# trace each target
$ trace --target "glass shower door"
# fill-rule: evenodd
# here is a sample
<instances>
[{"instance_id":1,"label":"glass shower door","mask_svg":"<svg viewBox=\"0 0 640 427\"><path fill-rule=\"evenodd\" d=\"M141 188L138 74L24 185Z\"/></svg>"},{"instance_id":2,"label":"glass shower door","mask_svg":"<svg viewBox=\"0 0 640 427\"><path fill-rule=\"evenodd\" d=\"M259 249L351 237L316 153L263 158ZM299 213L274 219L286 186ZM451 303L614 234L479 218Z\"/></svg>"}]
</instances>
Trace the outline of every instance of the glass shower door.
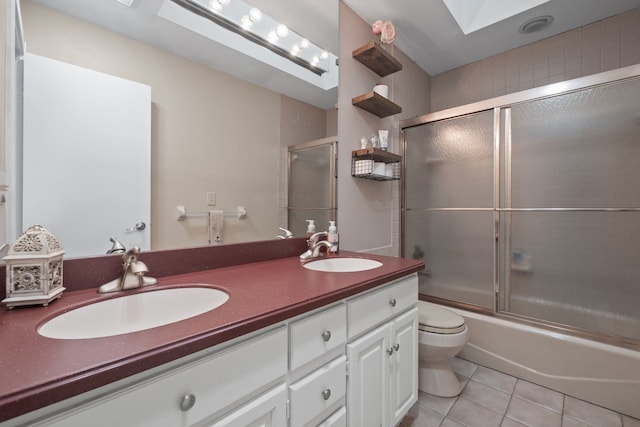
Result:
<instances>
[{"instance_id":1,"label":"glass shower door","mask_svg":"<svg viewBox=\"0 0 640 427\"><path fill-rule=\"evenodd\" d=\"M504 225L506 250L501 271L504 296L501 300L500 310L603 333L640 339L640 170L640 79L633 79L608 84L553 97L518 104L511 107L511 143L505 180L501 221Z\"/></svg>"},{"instance_id":2,"label":"glass shower door","mask_svg":"<svg viewBox=\"0 0 640 427\"><path fill-rule=\"evenodd\" d=\"M494 110L490 110L464 116L405 129L405 154L404 235L403 256L424 260L427 267L419 276L420 293L441 298L494 308L494 257L495 247L494 224Z\"/></svg>"}]
</instances>

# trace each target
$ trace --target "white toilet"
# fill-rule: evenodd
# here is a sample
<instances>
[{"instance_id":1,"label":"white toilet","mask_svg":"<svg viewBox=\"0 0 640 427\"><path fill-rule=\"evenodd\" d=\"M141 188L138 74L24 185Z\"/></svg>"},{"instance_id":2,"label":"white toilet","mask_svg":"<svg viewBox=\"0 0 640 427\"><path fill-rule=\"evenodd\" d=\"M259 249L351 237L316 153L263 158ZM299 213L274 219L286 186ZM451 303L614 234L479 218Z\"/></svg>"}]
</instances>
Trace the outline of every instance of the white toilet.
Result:
<instances>
[{"instance_id":1,"label":"white toilet","mask_svg":"<svg viewBox=\"0 0 640 427\"><path fill-rule=\"evenodd\" d=\"M419 301L418 305L419 311L419 331L418 335L419 349L419 390L434 395L444 397L457 396L461 391L461 386L448 361L455 356L468 341L468 332L463 317L438 305L423 301Z\"/></svg>"}]
</instances>

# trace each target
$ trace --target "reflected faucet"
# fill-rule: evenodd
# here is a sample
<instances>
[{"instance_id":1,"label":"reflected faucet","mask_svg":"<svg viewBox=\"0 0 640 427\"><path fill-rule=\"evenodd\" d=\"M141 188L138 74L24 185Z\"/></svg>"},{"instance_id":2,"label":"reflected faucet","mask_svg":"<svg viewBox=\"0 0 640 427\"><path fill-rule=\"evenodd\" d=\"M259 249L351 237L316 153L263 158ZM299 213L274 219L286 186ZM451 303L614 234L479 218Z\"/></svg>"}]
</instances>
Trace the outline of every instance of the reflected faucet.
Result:
<instances>
[{"instance_id":1,"label":"reflected faucet","mask_svg":"<svg viewBox=\"0 0 640 427\"><path fill-rule=\"evenodd\" d=\"M320 236L329 236L327 231L314 233L307 241L307 244L309 248L307 251L300 255L300 261L303 262L320 256L320 248L323 246L328 249L331 248L332 244L326 240L319 241Z\"/></svg>"},{"instance_id":2,"label":"reflected faucet","mask_svg":"<svg viewBox=\"0 0 640 427\"><path fill-rule=\"evenodd\" d=\"M115 237L110 237L110 239L109 239L112 243L112 247L105 253L109 254L118 253L122 253L126 252L126 247Z\"/></svg>"},{"instance_id":3,"label":"reflected faucet","mask_svg":"<svg viewBox=\"0 0 640 427\"><path fill-rule=\"evenodd\" d=\"M153 285L159 282L154 278L144 276L148 271L147 267L143 262L138 260L138 256L140 252L139 247L133 247L126 252L123 256L123 272L121 276L105 284L101 285L98 289L98 293L107 293Z\"/></svg>"},{"instance_id":4,"label":"reflected faucet","mask_svg":"<svg viewBox=\"0 0 640 427\"><path fill-rule=\"evenodd\" d=\"M274 238L279 239L286 239L293 238L293 235L291 231L282 227L279 227L279 230L285 233L285 235L278 235Z\"/></svg>"}]
</instances>

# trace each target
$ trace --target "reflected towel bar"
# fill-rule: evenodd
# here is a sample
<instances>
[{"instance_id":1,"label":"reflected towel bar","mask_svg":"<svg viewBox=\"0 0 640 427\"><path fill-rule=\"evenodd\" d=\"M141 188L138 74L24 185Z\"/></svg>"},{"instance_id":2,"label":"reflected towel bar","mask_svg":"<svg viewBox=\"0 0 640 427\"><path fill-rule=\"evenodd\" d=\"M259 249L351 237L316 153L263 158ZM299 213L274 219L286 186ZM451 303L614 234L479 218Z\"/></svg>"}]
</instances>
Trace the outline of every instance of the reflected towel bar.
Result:
<instances>
[{"instance_id":1,"label":"reflected towel bar","mask_svg":"<svg viewBox=\"0 0 640 427\"><path fill-rule=\"evenodd\" d=\"M176 206L177 214L177 220L181 221L187 218L198 217L208 217L209 213L208 212L199 212L187 213L186 206ZM225 212L223 217L228 218L245 219L247 214L246 209L242 206L238 206L236 211L232 212Z\"/></svg>"}]
</instances>

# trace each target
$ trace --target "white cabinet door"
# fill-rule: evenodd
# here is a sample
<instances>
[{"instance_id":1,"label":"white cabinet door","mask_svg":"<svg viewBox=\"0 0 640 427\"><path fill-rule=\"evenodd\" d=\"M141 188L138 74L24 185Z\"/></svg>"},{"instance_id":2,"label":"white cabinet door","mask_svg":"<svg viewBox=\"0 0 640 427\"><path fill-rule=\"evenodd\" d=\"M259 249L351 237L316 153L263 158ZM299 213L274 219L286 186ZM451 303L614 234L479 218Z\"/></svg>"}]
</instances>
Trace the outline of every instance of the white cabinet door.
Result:
<instances>
[{"instance_id":1,"label":"white cabinet door","mask_svg":"<svg viewBox=\"0 0 640 427\"><path fill-rule=\"evenodd\" d=\"M286 410L287 388L285 384L282 384L262 395L217 421L206 426L210 427L281 427L286 425Z\"/></svg>"},{"instance_id":2,"label":"white cabinet door","mask_svg":"<svg viewBox=\"0 0 640 427\"><path fill-rule=\"evenodd\" d=\"M348 425L367 427L386 426L388 418L388 390L389 356L387 351L389 347L389 325L385 324L375 329L347 345L347 355L349 362L349 373L347 391Z\"/></svg>"},{"instance_id":3,"label":"white cabinet door","mask_svg":"<svg viewBox=\"0 0 640 427\"><path fill-rule=\"evenodd\" d=\"M389 380L391 425L396 425L404 416L417 400L418 386L418 347L417 343L418 319L418 311L416 307L395 318L391 324L391 346L395 349L390 359L390 371Z\"/></svg>"},{"instance_id":4,"label":"white cabinet door","mask_svg":"<svg viewBox=\"0 0 640 427\"><path fill-rule=\"evenodd\" d=\"M349 372L347 394L348 425L353 427L368 426L394 426L404 417L412 405L417 401L418 385L418 357L417 348L418 310L414 307L347 345L347 355L349 362Z\"/></svg>"}]
</instances>

